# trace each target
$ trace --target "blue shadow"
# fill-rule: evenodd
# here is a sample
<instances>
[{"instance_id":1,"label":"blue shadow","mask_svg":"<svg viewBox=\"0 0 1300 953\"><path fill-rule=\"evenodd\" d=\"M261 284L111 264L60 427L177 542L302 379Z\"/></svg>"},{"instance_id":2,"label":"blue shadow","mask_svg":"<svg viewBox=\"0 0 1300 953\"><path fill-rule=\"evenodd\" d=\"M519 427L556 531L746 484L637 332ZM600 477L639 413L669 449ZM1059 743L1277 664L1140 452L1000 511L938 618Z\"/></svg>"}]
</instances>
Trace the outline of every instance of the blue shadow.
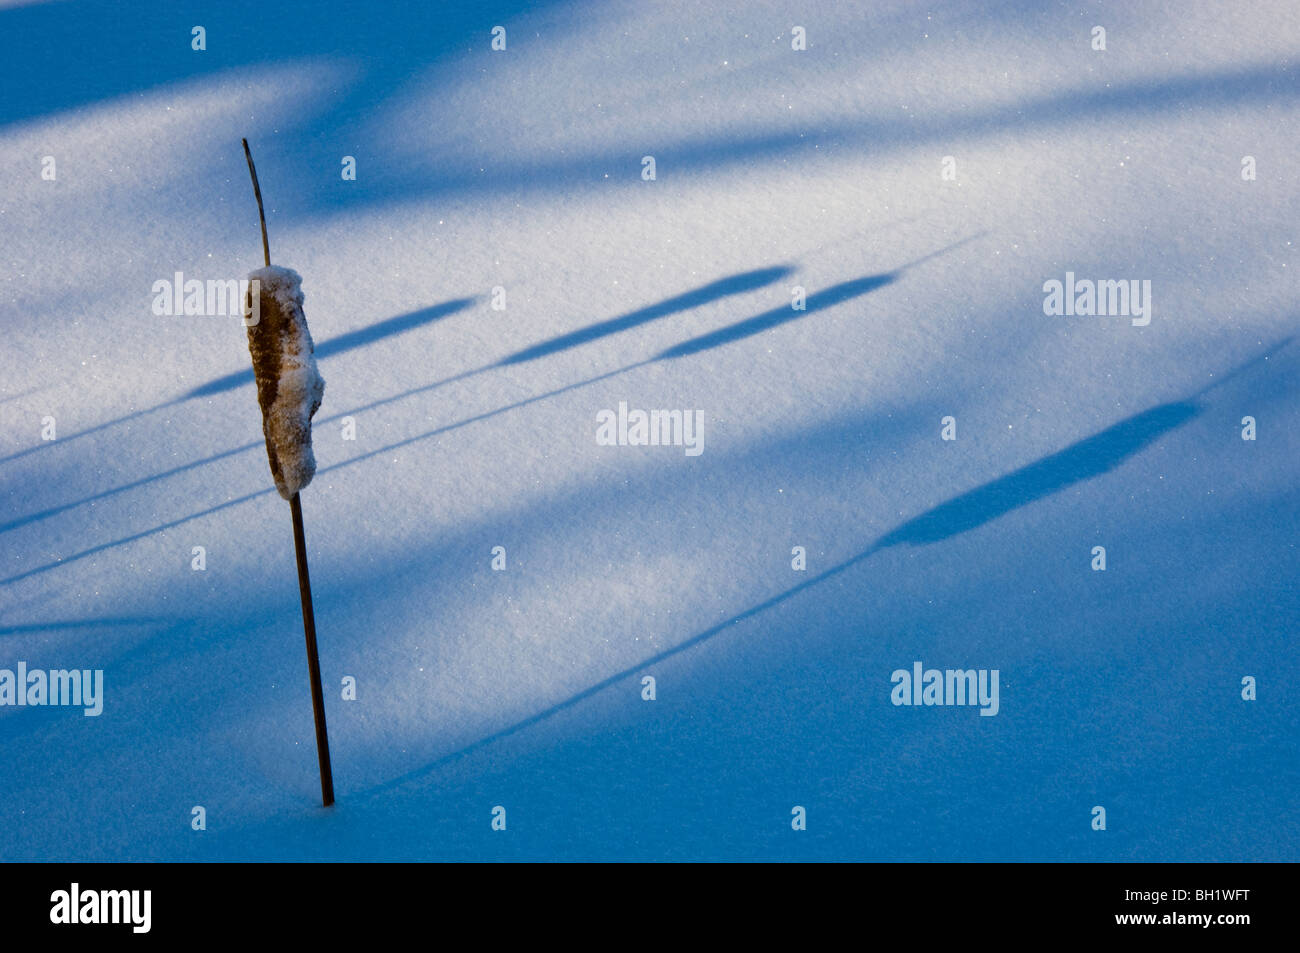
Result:
<instances>
[{"instance_id":1,"label":"blue shadow","mask_svg":"<svg viewBox=\"0 0 1300 953\"><path fill-rule=\"evenodd\" d=\"M792 266L774 266L729 276L616 318L606 320L529 347L490 364L475 368L371 402L318 422L327 422L349 415L355 415L457 382L497 368L507 367L557 353L678 313L734 295L756 290L793 273ZM431 436L566 392L648 363L644 361L536 396L411 439L416 440Z\"/></svg>"},{"instance_id":2,"label":"blue shadow","mask_svg":"<svg viewBox=\"0 0 1300 953\"><path fill-rule=\"evenodd\" d=\"M1110 472L1159 439L1201 415L1201 406L1183 401L1160 405L1128 418L1086 439L938 506L906 522L865 549L838 564L691 637L676 646L649 657L602 680L552 706L410 772L361 793L375 794L397 788L457 759L542 722L623 681L687 651L805 591L847 571L883 549L894 545L934 543L967 532L1010 512L1032 504L1067 487ZM1264 359L1266 354L1227 374L1229 378Z\"/></svg>"},{"instance_id":3,"label":"blue shadow","mask_svg":"<svg viewBox=\"0 0 1300 953\"><path fill-rule=\"evenodd\" d=\"M1198 405L1184 401L1161 405L1129 418L1089 438L957 497L906 522L879 540L873 548L878 549L900 544L922 545L941 541L976 528L1014 510L1028 505L1074 484L1109 472L1165 434L1185 424L1202 412Z\"/></svg>"},{"instance_id":4,"label":"blue shadow","mask_svg":"<svg viewBox=\"0 0 1300 953\"><path fill-rule=\"evenodd\" d=\"M660 353L655 359L667 359L687 356L743 339L825 308L834 306L890 284L900 275L898 271L864 277L840 283L807 297L804 311L796 311L789 305L783 305L727 327L687 340Z\"/></svg>"},{"instance_id":5,"label":"blue shadow","mask_svg":"<svg viewBox=\"0 0 1300 953\"><path fill-rule=\"evenodd\" d=\"M324 358L420 327L470 306L476 299L464 298L454 300L379 322L374 325L348 332L323 342L315 347L315 357ZM57 444L64 444L181 403L196 397L212 396L255 382L251 367L246 370L231 373L192 390L170 401L113 419L59 439ZM121 487L80 501L0 525L0 532L40 519L90 500L99 499L129 487ZM0 465L25 456L55 444L46 442L18 451L0 459ZM203 462L210 462L230 455L232 451L216 455ZM191 467L185 466L169 471L166 475L182 471ZM239 450L261 445L255 442ZM137 486L146 481L134 482L128 486Z\"/></svg>"},{"instance_id":6,"label":"blue shadow","mask_svg":"<svg viewBox=\"0 0 1300 953\"><path fill-rule=\"evenodd\" d=\"M794 273L791 266L772 266L726 277L630 313L558 337L487 365L315 421L319 425L380 407L492 369L516 364L555 353L729 296L757 289ZM472 297L450 301L335 337L316 346L316 356L326 357L428 324L471 305ZM263 446L262 441L255 441L104 491L1 523L0 533L49 518L63 512ZM92 434L115 425L196 397L212 396L254 382L251 367L207 383L170 402L92 427L65 438L63 442ZM432 436L592 383L584 381L444 427L415 439ZM42 444L6 457L1 463L37 451ZM345 465L394 448L388 447L337 465Z\"/></svg>"},{"instance_id":7,"label":"blue shadow","mask_svg":"<svg viewBox=\"0 0 1300 953\"><path fill-rule=\"evenodd\" d=\"M402 333L421 327L471 306L475 298L462 298L381 321L375 324L336 336L316 346L314 352L319 360ZM174 403L197 397L211 396L254 382L252 367L224 376L194 389L177 399Z\"/></svg>"},{"instance_id":8,"label":"blue shadow","mask_svg":"<svg viewBox=\"0 0 1300 953\"><path fill-rule=\"evenodd\" d=\"M440 156L433 167L417 161L391 163L345 190L322 188L319 169L335 170L346 133L443 61L471 50L487 50L490 25L524 17L560 5L550 0L498 0L489 16L468 0L353 3L343 0L307 5L228 0L178 13L176 7L100 0L25 5L0 11L4 95L0 100L0 126L118 99L196 79L236 75L249 68L338 58L358 67L357 79L345 78L323 105L306 109L275 133L294 146L277 150L286 157L281 175L268 155L281 213L331 215L344 206L403 203L441 193L464 193L533 187L595 187L610 169L636 162L625 147L614 144L578 155L532 156L485 165L481 156ZM926 122L876 115L808 126L767 128L720 137L712 130L696 129L659 149L673 167L686 175L756 161L796 158L828 147L870 154L1014 129L1032 129L1127 115L1139 118L1177 110L1292 101L1300 90L1300 70L1293 61L1184 76L1075 88L1009 103L955 111ZM189 29L195 23L207 30L207 50L191 50ZM544 24L559 35L574 23Z\"/></svg>"},{"instance_id":9,"label":"blue shadow","mask_svg":"<svg viewBox=\"0 0 1300 953\"><path fill-rule=\"evenodd\" d=\"M531 360L571 348L623 331L678 312L689 310L725 297L758 289L790 275L795 270L788 266L774 266L733 275L619 317L594 324L580 330L561 335L503 358L495 366L505 366Z\"/></svg>"},{"instance_id":10,"label":"blue shadow","mask_svg":"<svg viewBox=\"0 0 1300 953\"><path fill-rule=\"evenodd\" d=\"M650 360L662 360L688 356L744 339L821 310L832 307L892 284L909 270L927 261L943 256L968 243L987 235L987 231L982 230L910 261L888 272L866 276L839 283L806 297L804 310L795 310L791 304L776 307L745 320L685 341L661 352Z\"/></svg>"},{"instance_id":11,"label":"blue shadow","mask_svg":"<svg viewBox=\"0 0 1300 953\"><path fill-rule=\"evenodd\" d=\"M109 0L81 0L74 2L41 3L0 11L0 36L4 36L4 97L0 101L0 124L26 120L188 80L259 65L279 65L299 59L340 56L364 61L364 77L355 87L332 101L330 125L350 125L366 107L372 108L426 66L476 40L486 49L492 24L549 6L549 0L502 0L485 13L471 0L367 0L331 0L310 4L233 0L199 4L158 4ZM206 50L191 49L191 27L204 26Z\"/></svg>"},{"instance_id":12,"label":"blue shadow","mask_svg":"<svg viewBox=\"0 0 1300 953\"><path fill-rule=\"evenodd\" d=\"M77 630L88 628L149 626L154 625L175 625L176 619L153 617L103 617L77 620L64 620L6 626L0 626L0 636L54 631Z\"/></svg>"}]
</instances>

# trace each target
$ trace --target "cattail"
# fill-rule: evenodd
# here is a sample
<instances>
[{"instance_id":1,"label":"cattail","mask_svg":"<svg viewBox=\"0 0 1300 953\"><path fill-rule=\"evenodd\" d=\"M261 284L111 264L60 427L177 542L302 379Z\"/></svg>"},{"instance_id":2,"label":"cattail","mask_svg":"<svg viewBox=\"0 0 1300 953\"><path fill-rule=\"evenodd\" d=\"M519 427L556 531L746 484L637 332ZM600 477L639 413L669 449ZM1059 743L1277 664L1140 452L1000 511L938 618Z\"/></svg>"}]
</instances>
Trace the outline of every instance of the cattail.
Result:
<instances>
[{"instance_id":1,"label":"cattail","mask_svg":"<svg viewBox=\"0 0 1300 953\"><path fill-rule=\"evenodd\" d=\"M316 368L313 344L304 314L300 275L290 269L272 266L260 187L247 139L242 140L259 210L265 267L251 273L245 318L271 472L279 494L290 502L319 763L323 805L329 807L334 801L332 774L300 498L298 492L309 484L316 470L311 443L311 419L320 406L325 385Z\"/></svg>"},{"instance_id":2,"label":"cattail","mask_svg":"<svg viewBox=\"0 0 1300 953\"><path fill-rule=\"evenodd\" d=\"M311 419L321 405L325 384L317 370L312 339L304 315L300 275L288 268L268 266L249 273L249 313L257 322L248 321L247 333L263 420L263 428L271 471L279 493L287 501L311 482L316 466L311 443ZM251 298L256 292L259 300L255 311Z\"/></svg>"}]
</instances>

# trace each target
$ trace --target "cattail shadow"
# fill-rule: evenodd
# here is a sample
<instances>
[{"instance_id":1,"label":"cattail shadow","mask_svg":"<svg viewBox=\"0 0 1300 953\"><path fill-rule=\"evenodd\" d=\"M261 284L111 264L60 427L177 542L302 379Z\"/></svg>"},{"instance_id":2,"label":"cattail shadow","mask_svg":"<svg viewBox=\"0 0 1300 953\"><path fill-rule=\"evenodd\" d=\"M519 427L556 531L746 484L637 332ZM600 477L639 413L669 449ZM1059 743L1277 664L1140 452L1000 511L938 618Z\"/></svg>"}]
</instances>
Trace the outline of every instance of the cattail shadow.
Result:
<instances>
[{"instance_id":1,"label":"cattail shadow","mask_svg":"<svg viewBox=\"0 0 1300 953\"><path fill-rule=\"evenodd\" d=\"M616 318L594 324L580 330L568 333L522 350L501 359L492 366L501 367L532 360L584 344L649 322L662 317L710 303L725 297L758 289L790 275L795 270L788 266L775 266L741 273L710 283L701 287Z\"/></svg>"},{"instance_id":2,"label":"cattail shadow","mask_svg":"<svg viewBox=\"0 0 1300 953\"><path fill-rule=\"evenodd\" d=\"M897 281L898 271L859 278L838 284L809 296L804 310L795 310L789 305L782 305L740 322L681 343L663 351L657 356L660 360L687 356L740 340L800 318L806 315L850 300Z\"/></svg>"},{"instance_id":3,"label":"cattail shadow","mask_svg":"<svg viewBox=\"0 0 1300 953\"><path fill-rule=\"evenodd\" d=\"M159 617L102 617L73 620L62 620L4 626L0 626L0 636L57 631L112 627L130 627L174 624L176 620Z\"/></svg>"},{"instance_id":4,"label":"cattail shadow","mask_svg":"<svg viewBox=\"0 0 1300 953\"><path fill-rule=\"evenodd\" d=\"M550 355L727 297L762 288L793 273L793 266L780 265L733 274L648 306L527 348L493 363L362 405L338 414L317 418L315 425L329 423L408 398L493 369L515 365ZM462 298L403 315L329 339L316 347L316 356L322 359L417 328L469 307L476 299ZM264 446L260 439L119 486L1 523L0 533L46 519L82 505L88 504ZM255 382L251 367L211 381L170 402L74 434L60 442L72 440L194 398L216 395ZM33 452L40 447L32 447L0 462ZM521 406L534 401L524 401L514 406Z\"/></svg>"},{"instance_id":5,"label":"cattail shadow","mask_svg":"<svg viewBox=\"0 0 1300 953\"><path fill-rule=\"evenodd\" d=\"M987 234L981 231L914 260L889 272L843 282L808 297L806 311L796 311L788 306L778 307L723 329L694 338L647 359L487 411L354 457L335 466L345 466L600 382L658 361L687 355L748 337L765 329L844 302L894 282L903 272ZM496 368L507 367L555 353L701 305L763 287L793 273L793 266L780 265L739 273L615 318L557 337L488 364L315 421L319 426L424 393ZM164 479L262 446L256 441L94 495L0 524L1 533L160 479ZM253 380L251 371L225 377L205 387L220 385L223 389Z\"/></svg>"},{"instance_id":6,"label":"cattail shadow","mask_svg":"<svg viewBox=\"0 0 1300 953\"><path fill-rule=\"evenodd\" d=\"M612 319L606 320L523 349L494 362L374 401L322 421L327 422L374 409L497 369L516 365L554 354L640 326L661 318L687 311L732 296L761 288L793 273L794 267L781 265L739 273L713 282ZM501 410L506 410L532 402L531 399ZM545 396L551 396L579 385L563 388Z\"/></svg>"},{"instance_id":7,"label":"cattail shadow","mask_svg":"<svg viewBox=\"0 0 1300 953\"><path fill-rule=\"evenodd\" d=\"M976 528L1012 511L1031 504L1070 486L1111 471L1162 436L1187 423L1203 411L1194 403L1176 402L1157 406L1120 422L1095 435L952 499L904 523L879 540L873 548L880 549L901 544L921 545L941 541Z\"/></svg>"},{"instance_id":8,"label":"cattail shadow","mask_svg":"<svg viewBox=\"0 0 1300 953\"><path fill-rule=\"evenodd\" d=\"M475 300L471 297L448 301L438 305L400 315L329 339L315 346L315 358L323 359L421 327L471 306ZM224 376L192 390L170 403L175 404L192 398L210 396L255 382L252 367Z\"/></svg>"},{"instance_id":9,"label":"cattail shadow","mask_svg":"<svg viewBox=\"0 0 1300 953\"><path fill-rule=\"evenodd\" d=\"M406 774L360 793L367 795L387 792L467 755L542 722L619 683L698 646L720 634L860 564L883 549L901 543L921 544L940 541L974 528L1012 510L1025 506L1071 485L1112 470L1163 435L1187 423L1200 412L1193 404L1175 403L1160 406L1126 420L1072 446L915 517L847 559L691 637L681 643L638 662L541 711Z\"/></svg>"},{"instance_id":10,"label":"cattail shadow","mask_svg":"<svg viewBox=\"0 0 1300 953\"><path fill-rule=\"evenodd\" d=\"M429 324L434 321L469 308L476 299L469 297L449 301L388 319L329 339L316 346L315 353L318 358L328 358ZM0 464L10 462L55 444L65 444L178 405L194 398L212 396L255 382L251 367L214 380L167 402L102 423L51 442L36 445L0 459ZM260 440L198 460L127 484L0 524L0 533L41 520L84 504L94 502L159 479L163 479L264 445Z\"/></svg>"},{"instance_id":11,"label":"cattail shadow","mask_svg":"<svg viewBox=\"0 0 1300 953\"><path fill-rule=\"evenodd\" d=\"M682 654L727 631L860 564L886 548L901 544L924 545L950 539L1074 485L1113 471L1152 444L1197 418L1205 409L1197 402L1203 395L1256 366L1292 342L1289 336L1262 354L1232 370L1184 400L1162 404L1125 419L1089 437L915 516L847 559L671 647L607 677L549 707L396 778L358 793L371 796L395 789L485 747L545 721L626 680L643 674L647 669Z\"/></svg>"},{"instance_id":12,"label":"cattail shadow","mask_svg":"<svg viewBox=\"0 0 1300 953\"><path fill-rule=\"evenodd\" d=\"M12 395L8 395L0 398L0 403L6 403L24 398L40 392L47 388L43 387L34 387Z\"/></svg>"},{"instance_id":13,"label":"cattail shadow","mask_svg":"<svg viewBox=\"0 0 1300 953\"><path fill-rule=\"evenodd\" d=\"M802 310L797 310L790 304L779 306L745 320L682 342L659 353L655 359L659 360L685 357L741 340L864 295L895 282L908 270L924 262L946 254L967 243L986 235L987 231L981 231L914 260L891 271L862 277L831 286L807 297Z\"/></svg>"}]
</instances>

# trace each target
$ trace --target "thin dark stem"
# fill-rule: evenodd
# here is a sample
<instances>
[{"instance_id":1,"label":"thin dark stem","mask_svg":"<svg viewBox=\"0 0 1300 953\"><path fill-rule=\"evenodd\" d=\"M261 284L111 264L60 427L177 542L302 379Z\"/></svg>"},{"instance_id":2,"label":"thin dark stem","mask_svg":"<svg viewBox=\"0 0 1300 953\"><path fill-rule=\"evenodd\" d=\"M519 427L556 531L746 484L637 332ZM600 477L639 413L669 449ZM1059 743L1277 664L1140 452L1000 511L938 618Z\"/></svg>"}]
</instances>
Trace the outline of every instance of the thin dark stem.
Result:
<instances>
[{"instance_id":1,"label":"thin dark stem","mask_svg":"<svg viewBox=\"0 0 1300 953\"><path fill-rule=\"evenodd\" d=\"M242 141L258 206L265 265L269 267L271 263L268 238L262 198L258 179L250 149L246 137Z\"/></svg>"},{"instance_id":2,"label":"thin dark stem","mask_svg":"<svg viewBox=\"0 0 1300 953\"><path fill-rule=\"evenodd\" d=\"M324 705L306 550L305 537L299 496L296 492L290 500L295 542L295 546L310 678L320 773L323 806L328 807L334 803L333 783Z\"/></svg>"}]
</instances>

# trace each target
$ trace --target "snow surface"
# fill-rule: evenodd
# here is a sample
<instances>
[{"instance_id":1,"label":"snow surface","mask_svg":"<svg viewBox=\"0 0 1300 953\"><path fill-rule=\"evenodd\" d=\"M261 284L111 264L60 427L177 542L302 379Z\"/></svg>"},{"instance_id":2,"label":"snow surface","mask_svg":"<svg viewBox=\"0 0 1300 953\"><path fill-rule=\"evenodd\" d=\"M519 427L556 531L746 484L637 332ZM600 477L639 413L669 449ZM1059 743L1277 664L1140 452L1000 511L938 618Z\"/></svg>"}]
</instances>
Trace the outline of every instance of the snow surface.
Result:
<instances>
[{"instance_id":1,"label":"snow surface","mask_svg":"<svg viewBox=\"0 0 1300 953\"><path fill-rule=\"evenodd\" d=\"M0 859L1300 859L1297 682L1297 264L1300 14L1293 1L1073 3L520 3L135 3L71 0L0 8L0 220L5 238L0 273L0 667L104 669L104 712L0 707ZM314 422L318 475L303 499L338 804L321 809L289 515L268 479L244 331L237 317L153 316L150 289L159 278L237 279L262 261L241 136L257 160L273 252L306 275L328 399ZM920 659L927 667L999 669L1001 710L892 706L890 674ZM1066 275L1152 281L1153 321L1043 315L1043 283ZM703 411L706 450L595 445L596 413L619 405ZM493 25L507 26L507 50L490 51ZM791 26L807 28L808 50L791 50ZM193 24L206 27L207 51L189 48ZM1089 569L1095 545L1107 547L1107 571ZM1242 417L1257 418L1258 440L1241 440ZM807 831L790 829L793 806L807 808Z\"/></svg>"},{"instance_id":2,"label":"snow surface","mask_svg":"<svg viewBox=\"0 0 1300 953\"><path fill-rule=\"evenodd\" d=\"M256 384L263 413L263 428L271 470L279 494L287 501L310 483L317 469L312 447L312 418L321 405L325 387L314 357L314 346L303 310L302 277L289 268L267 266L249 273L249 309L246 324ZM258 289L259 312L254 323L251 304L252 289Z\"/></svg>"}]
</instances>

